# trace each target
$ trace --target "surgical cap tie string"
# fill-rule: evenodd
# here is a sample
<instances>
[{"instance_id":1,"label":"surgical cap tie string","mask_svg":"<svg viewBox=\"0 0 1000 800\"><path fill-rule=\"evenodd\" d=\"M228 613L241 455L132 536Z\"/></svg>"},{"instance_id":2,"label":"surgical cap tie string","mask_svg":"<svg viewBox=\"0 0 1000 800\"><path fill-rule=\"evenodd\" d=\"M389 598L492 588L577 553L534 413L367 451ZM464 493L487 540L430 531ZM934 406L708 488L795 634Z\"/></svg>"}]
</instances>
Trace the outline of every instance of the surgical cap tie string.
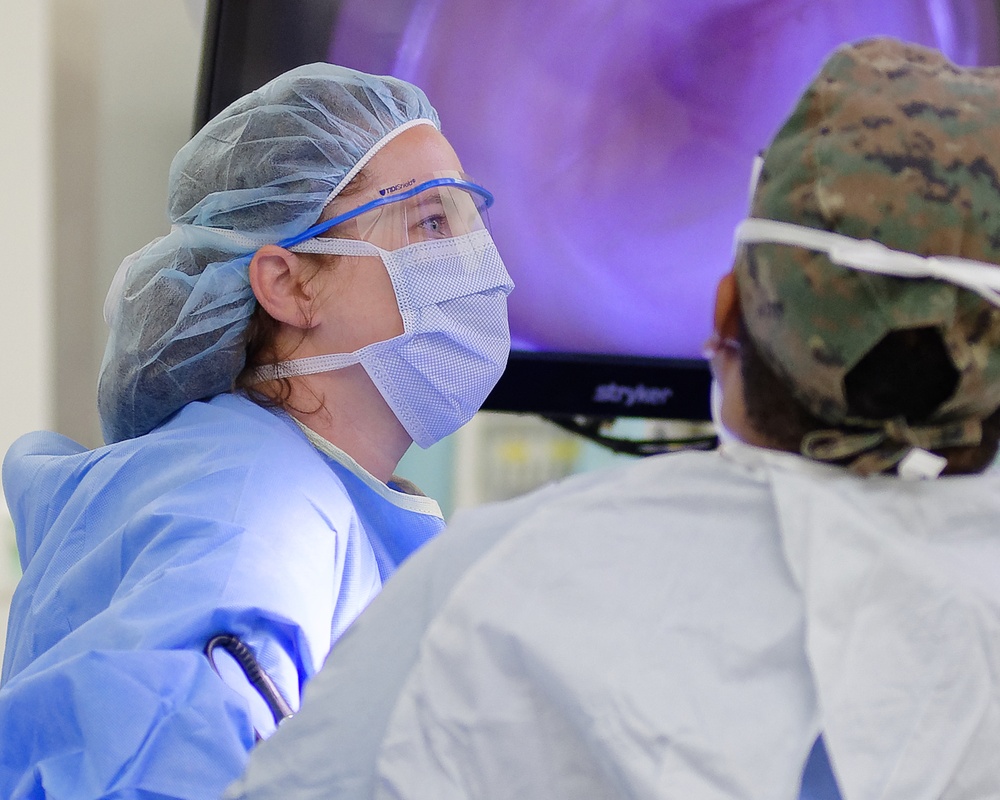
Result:
<instances>
[{"instance_id":1,"label":"surgical cap tie string","mask_svg":"<svg viewBox=\"0 0 1000 800\"><path fill-rule=\"evenodd\" d=\"M851 471L865 476L891 469L913 450L931 452L945 447L976 446L982 442L982 423L976 419L967 419L926 426L909 426L903 418L895 418L881 422L853 419L844 420L845 426L870 430L851 431L836 429L815 430L803 437L800 448L802 455L818 461L837 462L856 456L847 466Z\"/></svg>"}]
</instances>

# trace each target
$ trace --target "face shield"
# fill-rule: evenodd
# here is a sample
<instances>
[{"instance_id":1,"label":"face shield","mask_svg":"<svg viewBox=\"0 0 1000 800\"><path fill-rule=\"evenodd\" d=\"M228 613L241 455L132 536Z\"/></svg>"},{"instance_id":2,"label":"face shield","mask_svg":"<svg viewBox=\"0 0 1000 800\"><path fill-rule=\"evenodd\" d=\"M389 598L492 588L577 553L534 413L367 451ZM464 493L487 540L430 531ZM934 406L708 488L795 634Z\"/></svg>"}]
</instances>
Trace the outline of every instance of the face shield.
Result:
<instances>
[{"instance_id":1,"label":"face shield","mask_svg":"<svg viewBox=\"0 0 1000 800\"><path fill-rule=\"evenodd\" d=\"M290 249L313 238L361 240L389 252L412 244L457 237L489 229L487 210L493 202L493 195L461 173L449 171L429 174L387 187L378 187L379 196L351 210L316 224L299 235L280 242L279 246Z\"/></svg>"}]
</instances>

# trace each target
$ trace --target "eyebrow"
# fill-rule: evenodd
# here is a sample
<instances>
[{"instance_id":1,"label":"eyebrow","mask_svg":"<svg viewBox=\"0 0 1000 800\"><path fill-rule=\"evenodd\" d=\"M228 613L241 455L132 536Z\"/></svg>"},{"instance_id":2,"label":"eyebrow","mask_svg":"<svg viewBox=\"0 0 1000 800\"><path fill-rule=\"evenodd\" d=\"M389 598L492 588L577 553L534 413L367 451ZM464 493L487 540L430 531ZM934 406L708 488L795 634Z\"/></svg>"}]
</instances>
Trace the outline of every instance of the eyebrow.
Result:
<instances>
[{"instance_id":1,"label":"eyebrow","mask_svg":"<svg viewBox=\"0 0 1000 800\"><path fill-rule=\"evenodd\" d=\"M444 206L444 201L439 190L428 190L427 192L414 196L406 205L415 206L422 206L431 204L435 204L440 206Z\"/></svg>"}]
</instances>

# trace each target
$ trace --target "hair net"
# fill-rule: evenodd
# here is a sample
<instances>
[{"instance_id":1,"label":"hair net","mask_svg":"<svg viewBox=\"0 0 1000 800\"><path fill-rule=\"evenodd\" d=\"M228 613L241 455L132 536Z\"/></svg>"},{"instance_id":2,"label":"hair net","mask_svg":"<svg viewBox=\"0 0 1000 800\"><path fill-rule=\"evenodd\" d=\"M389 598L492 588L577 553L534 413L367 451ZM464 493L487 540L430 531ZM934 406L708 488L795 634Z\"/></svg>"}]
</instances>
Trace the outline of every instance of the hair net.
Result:
<instances>
[{"instance_id":1,"label":"hair net","mask_svg":"<svg viewBox=\"0 0 1000 800\"><path fill-rule=\"evenodd\" d=\"M430 123L439 128L438 116L421 89L394 78L375 76L320 62L294 69L230 105L204 127L178 153L170 168L168 207L172 230L125 260L116 275L104 307L110 333L99 378L98 404L104 438L109 443L145 434L189 402L230 390L245 361L245 331L256 304L248 279L249 258L257 248L301 232L317 221L326 205L343 189L378 149L411 124Z\"/></svg>"}]
</instances>

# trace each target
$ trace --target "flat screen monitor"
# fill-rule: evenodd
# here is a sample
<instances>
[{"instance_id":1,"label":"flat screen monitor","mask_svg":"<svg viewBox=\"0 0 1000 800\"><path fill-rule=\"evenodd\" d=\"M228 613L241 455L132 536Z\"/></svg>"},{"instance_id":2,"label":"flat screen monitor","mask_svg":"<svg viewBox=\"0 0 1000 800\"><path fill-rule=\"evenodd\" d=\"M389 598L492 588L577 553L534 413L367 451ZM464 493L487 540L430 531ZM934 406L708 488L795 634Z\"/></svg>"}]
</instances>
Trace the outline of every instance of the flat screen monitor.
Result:
<instances>
[{"instance_id":1,"label":"flat screen monitor","mask_svg":"<svg viewBox=\"0 0 1000 800\"><path fill-rule=\"evenodd\" d=\"M827 54L841 42L886 34L937 47L959 64L982 65L1000 63L1000 25L994 0L509 0L209 0L196 120L199 126L233 100L297 64L324 61L408 80L425 89L468 173L495 193L491 230L517 287L509 299L513 348L507 371L485 405L488 409L595 418L631 416L686 420L708 419L710 377L700 350L710 331L715 285L732 264L731 230L746 213L751 166Z\"/></svg>"}]
</instances>

